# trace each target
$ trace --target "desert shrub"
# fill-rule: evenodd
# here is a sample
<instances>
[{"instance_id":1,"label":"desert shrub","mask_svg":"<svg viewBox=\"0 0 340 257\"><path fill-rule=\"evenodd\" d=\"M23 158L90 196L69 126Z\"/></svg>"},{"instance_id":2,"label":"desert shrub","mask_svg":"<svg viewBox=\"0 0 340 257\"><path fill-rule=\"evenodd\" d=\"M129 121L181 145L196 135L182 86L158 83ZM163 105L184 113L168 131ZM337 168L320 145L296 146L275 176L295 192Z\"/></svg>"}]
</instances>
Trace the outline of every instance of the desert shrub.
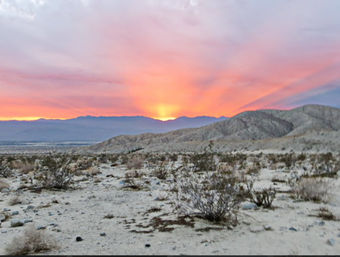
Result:
<instances>
[{"instance_id":1,"label":"desert shrub","mask_svg":"<svg viewBox=\"0 0 340 257\"><path fill-rule=\"evenodd\" d=\"M72 182L74 174L71 171L69 165L71 161L67 156L63 156L58 158L54 158L50 156L45 156L42 160L41 164L38 169L38 174L37 178L39 178L41 182L41 187L49 189L51 188L60 189L67 189Z\"/></svg>"},{"instance_id":2,"label":"desert shrub","mask_svg":"<svg viewBox=\"0 0 340 257\"><path fill-rule=\"evenodd\" d=\"M161 165L160 165L154 169L153 174L156 177L161 180L165 180L167 177L167 170L165 164L165 162L162 162Z\"/></svg>"},{"instance_id":3,"label":"desert shrub","mask_svg":"<svg viewBox=\"0 0 340 257\"><path fill-rule=\"evenodd\" d=\"M335 215L327 208L323 207L320 207L318 211L317 217L321 218L325 220L331 220L336 221L337 219Z\"/></svg>"},{"instance_id":4,"label":"desert shrub","mask_svg":"<svg viewBox=\"0 0 340 257\"><path fill-rule=\"evenodd\" d=\"M328 202L330 197L331 185L330 181L323 178L315 177L309 177L307 178L302 178L295 182L291 182L291 186L293 190L294 196L298 199L306 200L307 201L324 202Z\"/></svg>"},{"instance_id":5,"label":"desert shrub","mask_svg":"<svg viewBox=\"0 0 340 257\"><path fill-rule=\"evenodd\" d=\"M173 162L176 162L178 159L178 155L176 154L170 154L169 156L169 160Z\"/></svg>"},{"instance_id":6,"label":"desert shrub","mask_svg":"<svg viewBox=\"0 0 340 257\"><path fill-rule=\"evenodd\" d=\"M144 163L143 159L140 158L136 156L133 157L133 158L128 161L127 166L128 169L140 169L142 168Z\"/></svg>"},{"instance_id":7,"label":"desert shrub","mask_svg":"<svg viewBox=\"0 0 340 257\"><path fill-rule=\"evenodd\" d=\"M58 247L56 242L54 238L47 234L43 231L35 229L33 225L27 228L22 235L14 238L11 243L8 244L5 250L8 255L24 255L45 252L49 251Z\"/></svg>"},{"instance_id":8,"label":"desert shrub","mask_svg":"<svg viewBox=\"0 0 340 257\"><path fill-rule=\"evenodd\" d=\"M254 190L253 187L253 183L252 181L248 181L250 182L246 183L247 187L247 194L249 201L255 203L257 206L265 208L270 208L272 205L272 203L275 198L276 194L276 190L272 188L268 188L259 190Z\"/></svg>"},{"instance_id":9,"label":"desert shrub","mask_svg":"<svg viewBox=\"0 0 340 257\"><path fill-rule=\"evenodd\" d=\"M0 177L7 178L11 176L13 172L12 171L7 165L0 164Z\"/></svg>"},{"instance_id":10,"label":"desert shrub","mask_svg":"<svg viewBox=\"0 0 340 257\"><path fill-rule=\"evenodd\" d=\"M216 163L215 165L214 154L212 153L205 152L203 153L193 154L191 157L191 161L194 165L194 171L215 171L217 167Z\"/></svg>"},{"instance_id":11,"label":"desert shrub","mask_svg":"<svg viewBox=\"0 0 340 257\"><path fill-rule=\"evenodd\" d=\"M230 176L223 176L219 174L214 174L212 175L207 175L202 178L196 175L193 175L188 178L183 179L179 182L178 199L183 207L193 210L198 210L201 217L210 221L217 222L226 221L224 222L235 224L237 221L237 213L239 204L241 200L241 191L236 179Z\"/></svg>"}]
</instances>

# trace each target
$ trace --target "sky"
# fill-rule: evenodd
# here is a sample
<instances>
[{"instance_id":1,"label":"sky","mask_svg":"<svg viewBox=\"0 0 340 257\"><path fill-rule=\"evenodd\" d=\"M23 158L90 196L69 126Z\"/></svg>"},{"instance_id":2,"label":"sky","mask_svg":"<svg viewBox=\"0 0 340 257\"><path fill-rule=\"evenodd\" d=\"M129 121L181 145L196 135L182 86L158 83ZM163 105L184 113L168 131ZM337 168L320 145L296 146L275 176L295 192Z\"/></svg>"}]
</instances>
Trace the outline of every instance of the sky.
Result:
<instances>
[{"instance_id":1,"label":"sky","mask_svg":"<svg viewBox=\"0 0 340 257\"><path fill-rule=\"evenodd\" d=\"M269 108L288 109L307 104L324 104L340 108L340 0L110 0L0 0L0 119L71 118L86 115L105 116L140 115L161 119L167 119L182 116L232 116L243 111Z\"/></svg>"}]
</instances>

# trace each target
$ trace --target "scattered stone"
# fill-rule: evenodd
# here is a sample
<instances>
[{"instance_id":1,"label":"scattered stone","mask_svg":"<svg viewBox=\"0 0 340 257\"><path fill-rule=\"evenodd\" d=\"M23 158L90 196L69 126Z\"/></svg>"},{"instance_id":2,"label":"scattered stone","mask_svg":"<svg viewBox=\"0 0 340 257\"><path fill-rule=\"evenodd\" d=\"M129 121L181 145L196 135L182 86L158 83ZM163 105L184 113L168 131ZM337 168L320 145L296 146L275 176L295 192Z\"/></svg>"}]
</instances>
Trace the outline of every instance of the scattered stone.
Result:
<instances>
[{"instance_id":1,"label":"scattered stone","mask_svg":"<svg viewBox=\"0 0 340 257\"><path fill-rule=\"evenodd\" d=\"M77 243L78 242L83 241L82 237L78 236L76 238Z\"/></svg>"},{"instance_id":2,"label":"scattered stone","mask_svg":"<svg viewBox=\"0 0 340 257\"><path fill-rule=\"evenodd\" d=\"M338 236L336 237L340 237L340 233L336 235Z\"/></svg>"},{"instance_id":3,"label":"scattered stone","mask_svg":"<svg viewBox=\"0 0 340 257\"><path fill-rule=\"evenodd\" d=\"M99 235L103 237L107 235L106 234L105 232L101 232L103 233L99 233L101 234Z\"/></svg>"},{"instance_id":4,"label":"scattered stone","mask_svg":"<svg viewBox=\"0 0 340 257\"><path fill-rule=\"evenodd\" d=\"M244 210L254 210L258 209L257 205L254 203L245 203L241 204L241 209Z\"/></svg>"},{"instance_id":5,"label":"scattered stone","mask_svg":"<svg viewBox=\"0 0 340 257\"><path fill-rule=\"evenodd\" d=\"M10 214L13 216L20 214L19 213L19 211L14 211Z\"/></svg>"},{"instance_id":6,"label":"scattered stone","mask_svg":"<svg viewBox=\"0 0 340 257\"><path fill-rule=\"evenodd\" d=\"M8 212L12 210L8 208L4 208L3 211Z\"/></svg>"},{"instance_id":7,"label":"scattered stone","mask_svg":"<svg viewBox=\"0 0 340 257\"><path fill-rule=\"evenodd\" d=\"M27 223L33 222L33 219L24 219L24 223L26 224Z\"/></svg>"},{"instance_id":8,"label":"scattered stone","mask_svg":"<svg viewBox=\"0 0 340 257\"><path fill-rule=\"evenodd\" d=\"M296 233L297 229L293 227L290 227L289 230L291 231L295 231Z\"/></svg>"},{"instance_id":9,"label":"scattered stone","mask_svg":"<svg viewBox=\"0 0 340 257\"><path fill-rule=\"evenodd\" d=\"M332 238L333 239L328 239L327 242L328 245L333 246L334 246L335 242L336 241Z\"/></svg>"},{"instance_id":10,"label":"scattered stone","mask_svg":"<svg viewBox=\"0 0 340 257\"><path fill-rule=\"evenodd\" d=\"M0 223L6 220L6 216L5 215L0 213Z\"/></svg>"},{"instance_id":11,"label":"scattered stone","mask_svg":"<svg viewBox=\"0 0 340 257\"><path fill-rule=\"evenodd\" d=\"M270 231L274 229L269 225L264 225L264 229L267 231Z\"/></svg>"},{"instance_id":12,"label":"scattered stone","mask_svg":"<svg viewBox=\"0 0 340 257\"><path fill-rule=\"evenodd\" d=\"M252 223L248 221L242 221L242 223L246 225L250 225Z\"/></svg>"},{"instance_id":13,"label":"scattered stone","mask_svg":"<svg viewBox=\"0 0 340 257\"><path fill-rule=\"evenodd\" d=\"M323 221L321 221L317 224L320 226L324 226L325 224L325 222Z\"/></svg>"},{"instance_id":14,"label":"scattered stone","mask_svg":"<svg viewBox=\"0 0 340 257\"><path fill-rule=\"evenodd\" d=\"M32 210L36 207L32 205L28 205L26 208L26 210Z\"/></svg>"},{"instance_id":15,"label":"scattered stone","mask_svg":"<svg viewBox=\"0 0 340 257\"><path fill-rule=\"evenodd\" d=\"M264 230L263 226L254 226L250 228L250 232L256 233L260 232Z\"/></svg>"},{"instance_id":16,"label":"scattered stone","mask_svg":"<svg viewBox=\"0 0 340 257\"><path fill-rule=\"evenodd\" d=\"M11 227L16 227L23 226L25 224L24 220L20 219L15 219L11 220Z\"/></svg>"},{"instance_id":17,"label":"scattered stone","mask_svg":"<svg viewBox=\"0 0 340 257\"><path fill-rule=\"evenodd\" d=\"M151 247L151 244L145 244L146 249L147 248Z\"/></svg>"}]
</instances>

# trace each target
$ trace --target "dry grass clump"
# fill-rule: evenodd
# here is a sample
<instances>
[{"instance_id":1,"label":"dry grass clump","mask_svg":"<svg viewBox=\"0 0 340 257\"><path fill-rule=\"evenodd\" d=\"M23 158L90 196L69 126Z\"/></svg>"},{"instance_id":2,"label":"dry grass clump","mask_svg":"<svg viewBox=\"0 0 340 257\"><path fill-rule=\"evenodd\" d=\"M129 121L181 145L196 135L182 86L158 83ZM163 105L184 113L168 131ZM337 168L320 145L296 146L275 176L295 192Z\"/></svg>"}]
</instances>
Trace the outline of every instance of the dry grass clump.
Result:
<instances>
[{"instance_id":1,"label":"dry grass clump","mask_svg":"<svg viewBox=\"0 0 340 257\"><path fill-rule=\"evenodd\" d=\"M238 207L241 200L241 191L236 179L233 177L224 176L220 174L215 174L211 175L207 175L202 178L194 175L186 179L181 181L179 187L178 198L181 203L181 205L192 210L199 210L199 216L210 221L217 222L223 221L230 224L236 224Z\"/></svg>"},{"instance_id":2,"label":"dry grass clump","mask_svg":"<svg viewBox=\"0 0 340 257\"><path fill-rule=\"evenodd\" d=\"M153 175L159 179L161 180L165 180L167 177L168 172L167 171L165 164L165 162L162 162L161 165L160 165L153 171Z\"/></svg>"},{"instance_id":3,"label":"dry grass clump","mask_svg":"<svg viewBox=\"0 0 340 257\"><path fill-rule=\"evenodd\" d=\"M44 232L45 231L36 230L33 225L27 228L22 235L14 238L10 244L8 244L5 250L8 255L23 255L39 253L49 251L58 247L56 242L54 238Z\"/></svg>"},{"instance_id":4,"label":"dry grass clump","mask_svg":"<svg viewBox=\"0 0 340 257\"><path fill-rule=\"evenodd\" d=\"M337 219L335 215L327 208L323 207L322 207L320 208L319 208L317 217L321 218L325 220L331 220L336 221Z\"/></svg>"},{"instance_id":5,"label":"dry grass clump","mask_svg":"<svg viewBox=\"0 0 340 257\"><path fill-rule=\"evenodd\" d=\"M259 190L257 191L253 189L253 182L251 181L247 183L247 195L250 201L251 202L255 203L257 206L265 208L270 208L272 207L272 203L275 198L276 194L276 190L272 188L270 188Z\"/></svg>"},{"instance_id":6,"label":"dry grass clump","mask_svg":"<svg viewBox=\"0 0 340 257\"><path fill-rule=\"evenodd\" d=\"M127 168L130 169L140 169L142 168L144 163L143 159L140 158L136 156L135 156L127 162Z\"/></svg>"},{"instance_id":7,"label":"dry grass clump","mask_svg":"<svg viewBox=\"0 0 340 257\"><path fill-rule=\"evenodd\" d=\"M323 178L315 177L310 177L306 178L302 178L296 182L291 184L293 191L294 194L297 199L300 199L308 201L323 202L328 202L330 197L330 193L332 186L332 185L329 180Z\"/></svg>"}]
</instances>

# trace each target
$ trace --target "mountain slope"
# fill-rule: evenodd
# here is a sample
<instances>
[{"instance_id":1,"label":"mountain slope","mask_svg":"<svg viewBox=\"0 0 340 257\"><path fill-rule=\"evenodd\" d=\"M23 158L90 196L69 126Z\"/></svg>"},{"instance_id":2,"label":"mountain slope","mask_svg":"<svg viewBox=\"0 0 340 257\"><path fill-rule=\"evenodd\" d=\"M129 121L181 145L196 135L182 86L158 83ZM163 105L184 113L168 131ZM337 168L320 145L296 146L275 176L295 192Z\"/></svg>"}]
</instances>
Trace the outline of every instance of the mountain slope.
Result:
<instances>
[{"instance_id":1,"label":"mountain slope","mask_svg":"<svg viewBox=\"0 0 340 257\"><path fill-rule=\"evenodd\" d=\"M118 152L125 151L137 148L143 148L150 151L157 150L165 150L169 151L176 150L194 150L201 149L201 145L206 145L209 140L214 140L218 144L232 144L237 148L237 141L240 145L244 145L247 141L262 145L272 139L289 138L303 144L303 139L296 140L297 137L307 137L314 132L332 132L337 133L340 129L340 109L326 106L316 105L308 105L287 111L281 110L266 110L250 111L244 112L224 121L218 122L198 128L188 129L183 129L161 134L154 134L150 133L131 136L120 136L112 138L104 142L89 147L88 150L93 151L107 151Z\"/></svg>"},{"instance_id":2,"label":"mountain slope","mask_svg":"<svg viewBox=\"0 0 340 257\"><path fill-rule=\"evenodd\" d=\"M104 117L83 116L74 119L64 120L48 120L42 119L35 121L0 121L0 141L83 141L102 141L117 135L125 134L138 134L148 132L158 133L165 132L177 129L200 127L218 121L225 120L225 117L216 118L204 116L195 118L181 117L175 120L163 121L141 116Z\"/></svg>"}]
</instances>

